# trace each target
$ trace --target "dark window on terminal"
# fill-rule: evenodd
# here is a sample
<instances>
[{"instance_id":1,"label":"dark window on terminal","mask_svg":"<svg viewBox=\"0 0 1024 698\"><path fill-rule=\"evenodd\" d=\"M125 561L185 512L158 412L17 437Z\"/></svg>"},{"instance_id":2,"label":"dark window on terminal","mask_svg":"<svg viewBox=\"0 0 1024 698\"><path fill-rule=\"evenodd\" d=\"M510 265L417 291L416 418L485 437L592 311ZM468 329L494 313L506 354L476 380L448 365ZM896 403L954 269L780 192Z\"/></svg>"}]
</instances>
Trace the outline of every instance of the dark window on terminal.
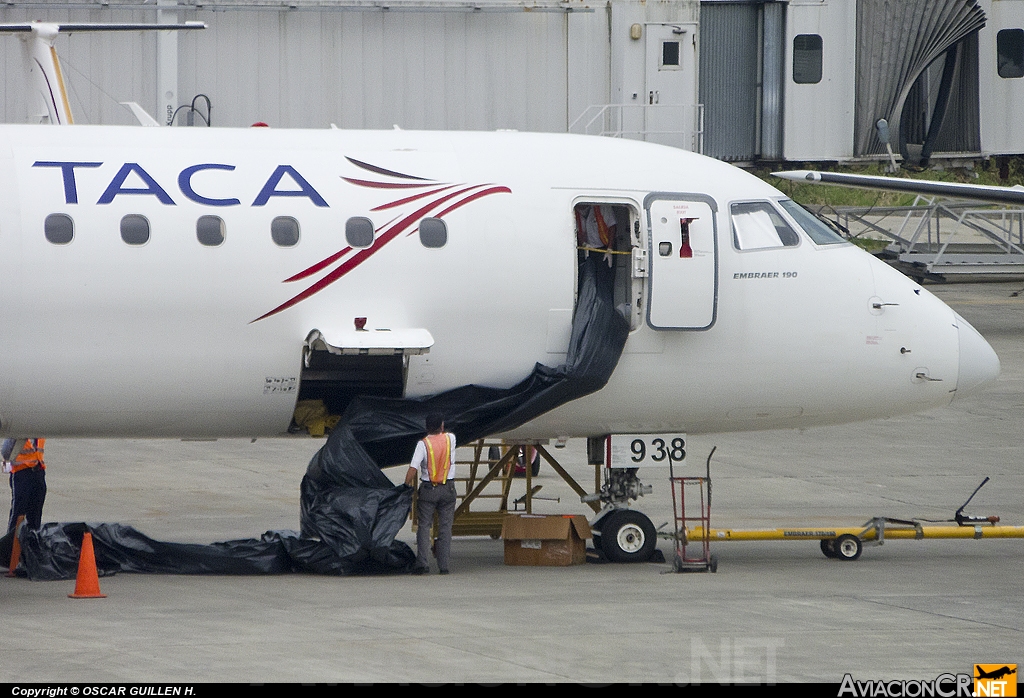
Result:
<instances>
[{"instance_id":1,"label":"dark window on terminal","mask_svg":"<svg viewBox=\"0 0 1024 698\"><path fill-rule=\"evenodd\" d=\"M822 63L823 49L822 36L815 34L802 34L794 37L793 58L793 81L798 84L816 84L822 80Z\"/></svg>"},{"instance_id":2,"label":"dark window on terminal","mask_svg":"<svg viewBox=\"0 0 1024 698\"><path fill-rule=\"evenodd\" d=\"M149 241L150 237L150 224L147 218L141 215L135 214L128 214L121 219L120 226L120 233L124 242L130 245L142 245Z\"/></svg>"},{"instance_id":3,"label":"dark window on terminal","mask_svg":"<svg viewBox=\"0 0 1024 698\"><path fill-rule=\"evenodd\" d=\"M997 32L997 67L998 75L1003 78L1019 78L1024 77L1024 29L1004 29Z\"/></svg>"},{"instance_id":4,"label":"dark window on terminal","mask_svg":"<svg viewBox=\"0 0 1024 698\"><path fill-rule=\"evenodd\" d=\"M47 240L52 243L62 245L70 243L74 236L74 228L73 219L69 216L65 214L49 214L44 221L44 233Z\"/></svg>"},{"instance_id":5,"label":"dark window on terminal","mask_svg":"<svg viewBox=\"0 0 1024 698\"><path fill-rule=\"evenodd\" d=\"M662 66L679 66L679 41L665 41L663 44Z\"/></svg>"},{"instance_id":6,"label":"dark window on terminal","mask_svg":"<svg viewBox=\"0 0 1024 698\"><path fill-rule=\"evenodd\" d=\"M296 219L282 216L274 218L271 225L271 235L274 242L277 246L288 247L296 245L299 239L299 225Z\"/></svg>"},{"instance_id":7,"label":"dark window on terminal","mask_svg":"<svg viewBox=\"0 0 1024 698\"><path fill-rule=\"evenodd\" d=\"M440 248L446 246L448 234L446 224L443 220L436 218L425 218L421 220L419 227L419 232L421 243L428 248Z\"/></svg>"},{"instance_id":8,"label":"dark window on terminal","mask_svg":"<svg viewBox=\"0 0 1024 698\"><path fill-rule=\"evenodd\" d=\"M216 216L206 215L198 218L196 226L196 233L198 241L205 246L219 246L224 242L225 236L225 225L223 220Z\"/></svg>"},{"instance_id":9,"label":"dark window on terminal","mask_svg":"<svg viewBox=\"0 0 1024 698\"><path fill-rule=\"evenodd\" d=\"M345 232L346 240L349 245L354 248L366 248L372 246L374 239L374 226L370 219L363 217L354 217L346 220Z\"/></svg>"}]
</instances>

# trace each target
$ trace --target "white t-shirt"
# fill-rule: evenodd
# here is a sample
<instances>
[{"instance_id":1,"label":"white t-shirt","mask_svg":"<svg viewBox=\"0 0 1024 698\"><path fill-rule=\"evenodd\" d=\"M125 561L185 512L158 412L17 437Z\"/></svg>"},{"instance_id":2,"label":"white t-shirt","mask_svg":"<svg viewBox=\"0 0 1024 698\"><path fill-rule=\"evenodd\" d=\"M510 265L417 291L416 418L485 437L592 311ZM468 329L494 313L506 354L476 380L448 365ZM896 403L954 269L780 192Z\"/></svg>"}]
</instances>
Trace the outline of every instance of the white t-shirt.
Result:
<instances>
[{"instance_id":1,"label":"white t-shirt","mask_svg":"<svg viewBox=\"0 0 1024 698\"><path fill-rule=\"evenodd\" d=\"M593 205L587 205L580 208L582 223L587 246L595 248L602 248L606 246L600 235L599 228ZM609 230L609 234L614 235L613 230L617 222L612 207L607 205L600 205L599 208L602 219ZM614 246L614 238L609 241Z\"/></svg>"},{"instance_id":2,"label":"white t-shirt","mask_svg":"<svg viewBox=\"0 0 1024 698\"><path fill-rule=\"evenodd\" d=\"M425 441L421 439L417 444L410 466L418 470L420 475L420 480L426 482L430 482L430 478L426 447ZM450 443L450 465L448 473L448 479L454 474L456 441L455 436L451 433L447 433Z\"/></svg>"}]
</instances>

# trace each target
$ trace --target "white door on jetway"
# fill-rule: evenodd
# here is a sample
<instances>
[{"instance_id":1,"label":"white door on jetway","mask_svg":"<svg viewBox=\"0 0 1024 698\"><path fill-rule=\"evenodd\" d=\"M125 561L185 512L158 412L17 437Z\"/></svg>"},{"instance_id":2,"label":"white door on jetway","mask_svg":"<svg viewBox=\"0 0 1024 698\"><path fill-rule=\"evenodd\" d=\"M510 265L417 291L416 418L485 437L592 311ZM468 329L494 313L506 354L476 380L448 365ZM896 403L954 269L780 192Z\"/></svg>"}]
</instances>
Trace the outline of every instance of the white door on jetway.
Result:
<instances>
[{"instance_id":1,"label":"white door on jetway","mask_svg":"<svg viewBox=\"0 0 1024 698\"><path fill-rule=\"evenodd\" d=\"M697 70L696 51L696 24L646 24L646 49L645 140L694 151L694 136L696 129Z\"/></svg>"},{"instance_id":2,"label":"white door on jetway","mask_svg":"<svg viewBox=\"0 0 1024 698\"><path fill-rule=\"evenodd\" d=\"M710 328L715 323L717 307L717 238L715 216L717 208L712 198L698 194L657 194L648 195L644 203L648 218L649 263L648 324L655 329L673 329L698 330Z\"/></svg>"}]
</instances>

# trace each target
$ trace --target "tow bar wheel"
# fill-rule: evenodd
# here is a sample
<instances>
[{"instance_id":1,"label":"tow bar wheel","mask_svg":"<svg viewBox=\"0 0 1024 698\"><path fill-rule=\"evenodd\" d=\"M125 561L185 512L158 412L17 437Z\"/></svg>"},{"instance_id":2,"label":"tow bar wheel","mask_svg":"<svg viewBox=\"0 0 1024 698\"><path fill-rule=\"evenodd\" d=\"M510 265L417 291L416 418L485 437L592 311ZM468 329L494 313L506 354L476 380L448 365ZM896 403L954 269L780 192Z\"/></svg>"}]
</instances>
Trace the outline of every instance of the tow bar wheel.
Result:
<instances>
[{"instance_id":1,"label":"tow bar wheel","mask_svg":"<svg viewBox=\"0 0 1024 698\"><path fill-rule=\"evenodd\" d=\"M653 554L656 544L656 531L650 519L639 512L624 509L612 513L601 522L601 547L606 557L615 562L644 562L649 560Z\"/></svg>"},{"instance_id":2,"label":"tow bar wheel","mask_svg":"<svg viewBox=\"0 0 1024 698\"><path fill-rule=\"evenodd\" d=\"M833 552L834 557L841 560L856 560L860 557L862 550L862 542L857 536L850 534L845 534L837 537L834 541Z\"/></svg>"}]
</instances>

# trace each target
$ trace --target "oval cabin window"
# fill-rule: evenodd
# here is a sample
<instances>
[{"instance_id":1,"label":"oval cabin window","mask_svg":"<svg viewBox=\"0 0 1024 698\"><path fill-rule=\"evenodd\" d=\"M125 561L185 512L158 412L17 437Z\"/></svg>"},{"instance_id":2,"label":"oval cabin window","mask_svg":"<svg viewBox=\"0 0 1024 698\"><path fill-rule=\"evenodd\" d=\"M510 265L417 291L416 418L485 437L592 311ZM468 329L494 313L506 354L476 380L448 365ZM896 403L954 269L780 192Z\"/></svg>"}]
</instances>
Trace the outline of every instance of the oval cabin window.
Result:
<instances>
[{"instance_id":1,"label":"oval cabin window","mask_svg":"<svg viewBox=\"0 0 1024 698\"><path fill-rule=\"evenodd\" d=\"M53 244L64 245L69 243L73 240L74 234L74 226L72 218L65 214L49 214L44 221L44 233L47 240Z\"/></svg>"},{"instance_id":2,"label":"oval cabin window","mask_svg":"<svg viewBox=\"0 0 1024 698\"><path fill-rule=\"evenodd\" d=\"M288 247L296 245L299 239L299 224L295 218L282 216L274 218L271 225L271 234L273 242L277 245L283 247Z\"/></svg>"}]
</instances>

